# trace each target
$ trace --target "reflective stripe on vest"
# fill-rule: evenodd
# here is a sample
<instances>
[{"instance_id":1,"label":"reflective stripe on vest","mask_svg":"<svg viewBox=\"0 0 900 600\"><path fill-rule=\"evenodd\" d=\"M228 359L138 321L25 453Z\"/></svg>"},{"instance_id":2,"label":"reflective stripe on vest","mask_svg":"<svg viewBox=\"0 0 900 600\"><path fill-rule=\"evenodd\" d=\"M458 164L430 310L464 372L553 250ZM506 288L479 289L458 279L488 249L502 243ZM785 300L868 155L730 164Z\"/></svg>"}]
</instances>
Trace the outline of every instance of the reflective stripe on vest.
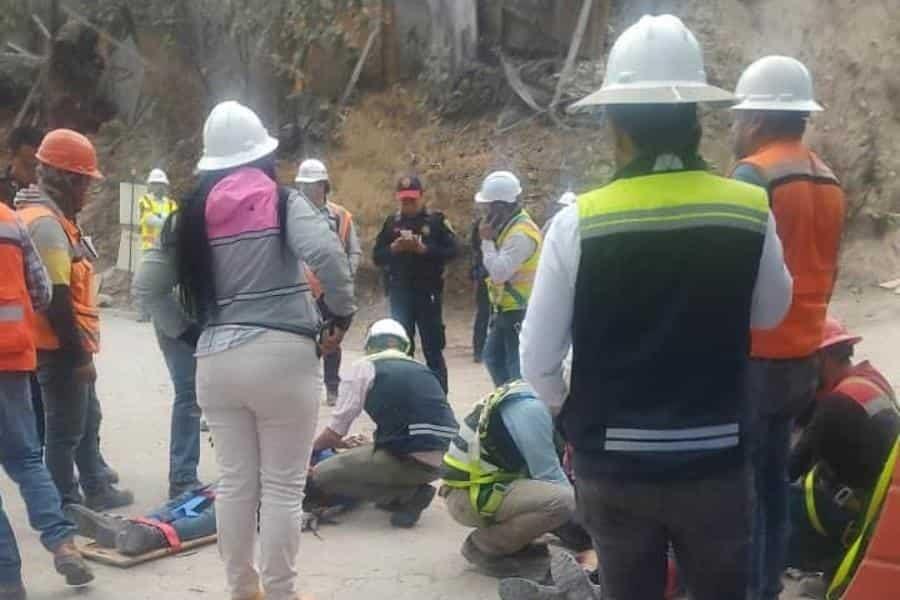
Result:
<instances>
[{"instance_id":1,"label":"reflective stripe on vest","mask_svg":"<svg viewBox=\"0 0 900 600\"><path fill-rule=\"evenodd\" d=\"M804 498L807 515L811 524L816 531L823 536L827 537L828 533L821 521L816 507L815 492L816 475L818 464L807 473L804 479Z\"/></svg>"},{"instance_id":2,"label":"reflective stripe on vest","mask_svg":"<svg viewBox=\"0 0 900 600\"><path fill-rule=\"evenodd\" d=\"M677 452L701 450L721 449L735 447L739 444L739 424L731 424L692 428L664 429L607 428L604 449L608 451L637 452Z\"/></svg>"},{"instance_id":3,"label":"reflective stripe on vest","mask_svg":"<svg viewBox=\"0 0 900 600\"><path fill-rule=\"evenodd\" d=\"M793 300L787 316L778 327L772 330L753 330L752 355L760 358L783 359L809 356L816 351L821 340L828 304L834 285L846 207L844 195L838 180L820 158L796 140L773 143L738 163L752 166L766 181L775 222L784 250L785 261L793 279Z\"/></svg>"},{"instance_id":4,"label":"reflective stripe on vest","mask_svg":"<svg viewBox=\"0 0 900 600\"><path fill-rule=\"evenodd\" d=\"M34 317L25 275L25 263L22 250L22 233L14 212L5 205L0 205L0 372L22 372L35 370L36 364L35 346L31 332L31 327Z\"/></svg>"},{"instance_id":5,"label":"reflective stripe on vest","mask_svg":"<svg viewBox=\"0 0 900 600\"><path fill-rule=\"evenodd\" d=\"M327 205L331 218L336 219L336 232L343 245L345 252L349 252L349 241L352 224L352 213L340 205L328 202ZM309 266L304 264L306 278L311 290L312 295L316 299L320 298L322 294L321 282Z\"/></svg>"},{"instance_id":6,"label":"reflective stripe on vest","mask_svg":"<svg viewBox=\"0 0 900 600\"><path fill-rule=\"evenodd\" d=\"M458 472L467 474L467 480L444 479L448 487L458 489L468 489L470 500L474 510L485 518L491 518L499 508L505 495L505 484L523 478L523 473L509 473L502 470L484 455L482 442L489 434L488 426L492 415L505 401L522 394L534 394L529 385L521 381L514 381L494 391L478 403L460 425L459 436L450 446L444 457L446 465ZM471 416L479 411L477 429L473 429L469 422Z\"/></svg>"},{"instance_id":7,"label":"reflective stripe on vest","mask_svg":"<svg viewBox=\"0 0 900 600\"><path fill-rule=\"evenodd\" d=\"M18 213L25 224L29 226L40 218L53 218L61 225L68 239L73 258L69 285L75 320L83 348L91 354L99 352L100 342L100 325L94 290L94 269L82 244L81 233L77 226L44 204L30 203L18 208ZM39 313L35 315L32 331L37 348L41 350L59 350L60 343L46 316Z\"/></svg>"},{"instance_id":8,"label":"reflective stripe on vest","mask_svg":"<svg viewBox=\"0 0 900 600\"><path fill-rule=\"evenodd\" d=\"M509 280L501 284L495 284L489 276L486 280L492 305L496 310L503 312L526 309L532 290L541 252L542 237L540 230L526 211L522 210L515 216L511 220L499 235L496 241L497 248L501 248L507 239L513 235L520 234L524 235L535 242L536 247L532 254L517 270Z\"/></svg>"},{"instance_id":9,"label":"reflective stripe on vest","mask_svg":"<svg viewBox=\"0 0 900 600\"><path fill-rule=\"evenodd\" d=\"M846 395L863 408L868 416L872 417L886 410L900 411L896 398L892 389L883 387L861 375L852 375L842 380L833 391Z\"/></svg>"}]
</instances>

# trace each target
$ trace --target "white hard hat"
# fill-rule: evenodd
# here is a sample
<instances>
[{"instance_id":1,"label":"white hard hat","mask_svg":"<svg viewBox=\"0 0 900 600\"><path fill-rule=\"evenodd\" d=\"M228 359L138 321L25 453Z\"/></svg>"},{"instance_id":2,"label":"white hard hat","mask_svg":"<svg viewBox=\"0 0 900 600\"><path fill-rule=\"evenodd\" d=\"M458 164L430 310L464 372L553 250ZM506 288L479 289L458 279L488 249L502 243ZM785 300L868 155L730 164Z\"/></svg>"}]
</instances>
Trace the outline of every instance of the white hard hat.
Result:
<instances>
[{"instance_id":1,"label":"white hard hat","mask_svg":"<svg viewBox=\"0 0 900 600\"><path fill-rule=\"evenodd\" d=\"M151 171L147 179L147 184L162 184L169 185L169 180L165 172L161 169L156 168Z\"/></svg>"},{"instance_id":2,"label":"white hard hat","mask_svg":"<svg viewBox=\"0 0 900 600\"><path fill-rule=\"evenodd\" d=\"M557 201L557 203L564 206L569 206L575 204L577 200L577 196L571 191L566 191Z\"/></svg>"},{"instance_id":3,"label":"white hard hat","mask_svg":"<svg viewBox=\"0 0 900 600\"><path fill-rule=\"evenodd\" d=\"M247 107L235 101L227 101L219 104L211 111L204 126L203 135L203 154L197 166L197 171L212 171L235 167L253 162L274 152L278 146L278 140L270 136L256 113Z\"/></svg>"},{"instance_id":4,"label":"white hard hat","mask_svg":"<svg viewBox=\"0 0 900 600\"><path fill-rule=\"evenodd\" d=\"M737 84L735 94L740 101L732 110L785 111L812 112L824 110L814 99L812 79L808 70L800 61L790 57L773 55L762 58L751 64L742 74Z\"/></svg>"},{"instance_id":5,"label":"white hard hat","mask_svg":"<svg viewBox=\"0 0 900 600\"><path fill-rule=\"evenodd\" d=\"M314 183L324 181L329 181L329 177L327 169L325 165L322 161L315 159L306 159L299 166L297 174L295 178L295 183Z\"/></svg>"},{"instance_id":6,"label":"white hard hat","mask_svg":"<svg viewBox=\"0 0 900 600\"><path fill-rule=\"evenodd\" d=\"M730 92L708 84L701 49L695 37L679 18L671 15L645 16L623 32L615 42L609 55L604 82L601 88L571 106L570 111L596 105L623 104L672 104L691 103L734 104L734 97Z\"/></svg>"},{"instance_id":7,"label":"white hard hat","mask_svg":"<svg viewBox=\"0 0 900 600\"><path fill-rule=\"evenodd\" d=\"M370 327L364 342L364 347L368 347L371 341L376 338L384 336L395 337L404 343L404 350L409 347L410 343L408 333L402 324L395 320L390 318L386 318L377 321Z\"/></svg>"},{"instance_id":8,"label":"white hard hat","mask_svg":"<svg viewBox=\"0 0 900 600\"><path fill-rule=\"evenodd\" d=\"M496 171L489 174L483 182L480 190L475 196L475 202L481 204L499 202L515 203L522 191L521 185L519 179L512 173L508 171Z\"/></svg>"}]
</instances>

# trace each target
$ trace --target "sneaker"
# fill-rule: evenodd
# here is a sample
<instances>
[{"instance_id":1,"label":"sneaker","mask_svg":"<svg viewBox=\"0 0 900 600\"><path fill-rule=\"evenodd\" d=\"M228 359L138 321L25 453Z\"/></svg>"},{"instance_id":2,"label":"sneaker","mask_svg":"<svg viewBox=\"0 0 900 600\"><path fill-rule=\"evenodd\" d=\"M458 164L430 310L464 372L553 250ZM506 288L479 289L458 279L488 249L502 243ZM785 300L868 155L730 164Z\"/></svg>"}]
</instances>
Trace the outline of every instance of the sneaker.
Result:
<instances>
[{"instance_id":1,"label":"sneaker","mask_svg":"<svg viewBox=\"0 0 900 600\"><path fill-rule=\"evenodd\" d=\"M330 407L334 407L336 405L338 397L338 391L328 390L326 396L326 405Z\"/></svg>"},{"instance_id":2,"label":"sneaker","mask_svg":"<svg viewBox=\"0 0 900 600\"><path fill-rule=\"evenodd\" d=\"M435 488L427 484L418 487L410 500L402 505L400 509L395 511L391 516L391 524L396 527L403 528L412 528L418 521L422 512L429 506L436 494Z\"/></svg>"},{"instance_id":3,"label":"sneaker","mask_svg":"<svg viewBox=\"0 0 900 600\"><path fill-rule=\"evenodd\" d=\"M95 511L106 511L131 505L134 501L133 493L127 490L120 490L110 485L104 490L98 494L92 495L86 495L85 501L85 505L89 508Z\"/></svg>"},{"instance_id":4,"label":"sneaker","mask_svg":"<svg viewBox=\"0 0 900 600\"><path fill-rule=\"evenodd\" d=\"M91 510L83 505L72 504L64 507L64 515L76 525L79 535L93 540L101 547L114 549L116 545L116 538L119 532L128 522L125 518L115 515L102 514Z\"/></svg>"},{"instance_id":5,"label":"sneaker","mask_svg":"<svg viewBox=\"0 0 900 600\"><path fill-rule=\"evenodd\" d=\"M481 550L474 542L471 534L466 538L460 553L471 563L484 573L490 576L501 578L519 577L528 579L543 578L549 569L550 565L550 556L546 545L530 544L515 554L507 555L491 555Z\"/></svg>"},{"instance_id":6,"label":"sneaker","mask_svg":"<svg viewBox=\"0 0 900 600\"><path fill-rule=\"evenodd\" d=\"M9 584L11 585L0 584L0 600L26 600L27 596L24 586L20 583L16 584Z\"/></svg>"},{"instance_id":7,"label":"sneaker","mask_svg":"<svg viewBox=\"0 0 900 600\"><path fill-rule=\"evenodd\" d=\"M62 544L53 552L54 560L54 566L57 573L64 576L66 581L66 585L70 587L83 587L89 584L94 579L94 575L81 555L73 543L70 541Z\"/></svg>"}]
</instances>

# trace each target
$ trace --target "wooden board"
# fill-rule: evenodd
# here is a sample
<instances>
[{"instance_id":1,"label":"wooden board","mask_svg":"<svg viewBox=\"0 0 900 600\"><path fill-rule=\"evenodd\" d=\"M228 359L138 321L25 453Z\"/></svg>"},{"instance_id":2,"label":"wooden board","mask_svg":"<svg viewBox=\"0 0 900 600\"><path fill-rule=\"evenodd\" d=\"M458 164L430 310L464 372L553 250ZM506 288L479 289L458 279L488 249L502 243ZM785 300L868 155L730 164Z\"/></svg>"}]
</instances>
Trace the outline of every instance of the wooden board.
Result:
<instances>
[{"instance_id":1,"label":"wooden board","mask_svg":"<svg viewBox=\"0 0 900 600\"><path fill-rule=\"evenodd\" d=\"M98 546L96 543L92 542L79 547L82 554L86 559L106 565L126 569L147 562L183 553L192 549L215 543L218 535L209 536L185 542L178 552L173 552L169 549L161 549L135 556L126 556L115 550Z\"/></svg>"}]
</instances>

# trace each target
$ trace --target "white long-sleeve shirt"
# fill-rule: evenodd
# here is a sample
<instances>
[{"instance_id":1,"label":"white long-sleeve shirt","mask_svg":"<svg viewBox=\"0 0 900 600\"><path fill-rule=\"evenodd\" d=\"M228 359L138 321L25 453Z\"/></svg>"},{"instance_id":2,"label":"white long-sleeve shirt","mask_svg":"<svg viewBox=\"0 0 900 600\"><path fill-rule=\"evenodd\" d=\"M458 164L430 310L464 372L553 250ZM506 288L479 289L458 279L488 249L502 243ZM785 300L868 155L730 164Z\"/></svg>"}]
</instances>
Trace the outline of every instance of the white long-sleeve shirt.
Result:
<instances>
[{"instance_id":1,"label":"white long-sleeve shirt","mask_svg":"<svg viewBox=\"0 0 900 600\"><path fill-rule=\"evenodd\" d=\"M483 240L481 245L483 256L483 264L494 284L502 284L510 280L518 270L532 255L538 247L535 241L523 233L516 233L509 236L502 245L498 248L493 240Z\"/></svg>"},{"instance_id":2,"label":"white long-sleeve shirt","mask_svg":"<svg viewBox=\"0 0 900 600\"><path fill-rule=\"evenodd\" d=\"M568 392L563 372L563 362L572 343L571 332L573 317L575 288L581 249L578 206L569 206L556 215L543 242L542 252L534 285L520 336L520 355L522 375L555 416L560 411ZM790 307L792 296L792 279L785 265L781 243L776 231L774 219L770 212L752 301L751 322L752 328L769 329L779 325ZM594 277L603 278L603 273L594 273Z\"/></svg>"}]
</instances>

